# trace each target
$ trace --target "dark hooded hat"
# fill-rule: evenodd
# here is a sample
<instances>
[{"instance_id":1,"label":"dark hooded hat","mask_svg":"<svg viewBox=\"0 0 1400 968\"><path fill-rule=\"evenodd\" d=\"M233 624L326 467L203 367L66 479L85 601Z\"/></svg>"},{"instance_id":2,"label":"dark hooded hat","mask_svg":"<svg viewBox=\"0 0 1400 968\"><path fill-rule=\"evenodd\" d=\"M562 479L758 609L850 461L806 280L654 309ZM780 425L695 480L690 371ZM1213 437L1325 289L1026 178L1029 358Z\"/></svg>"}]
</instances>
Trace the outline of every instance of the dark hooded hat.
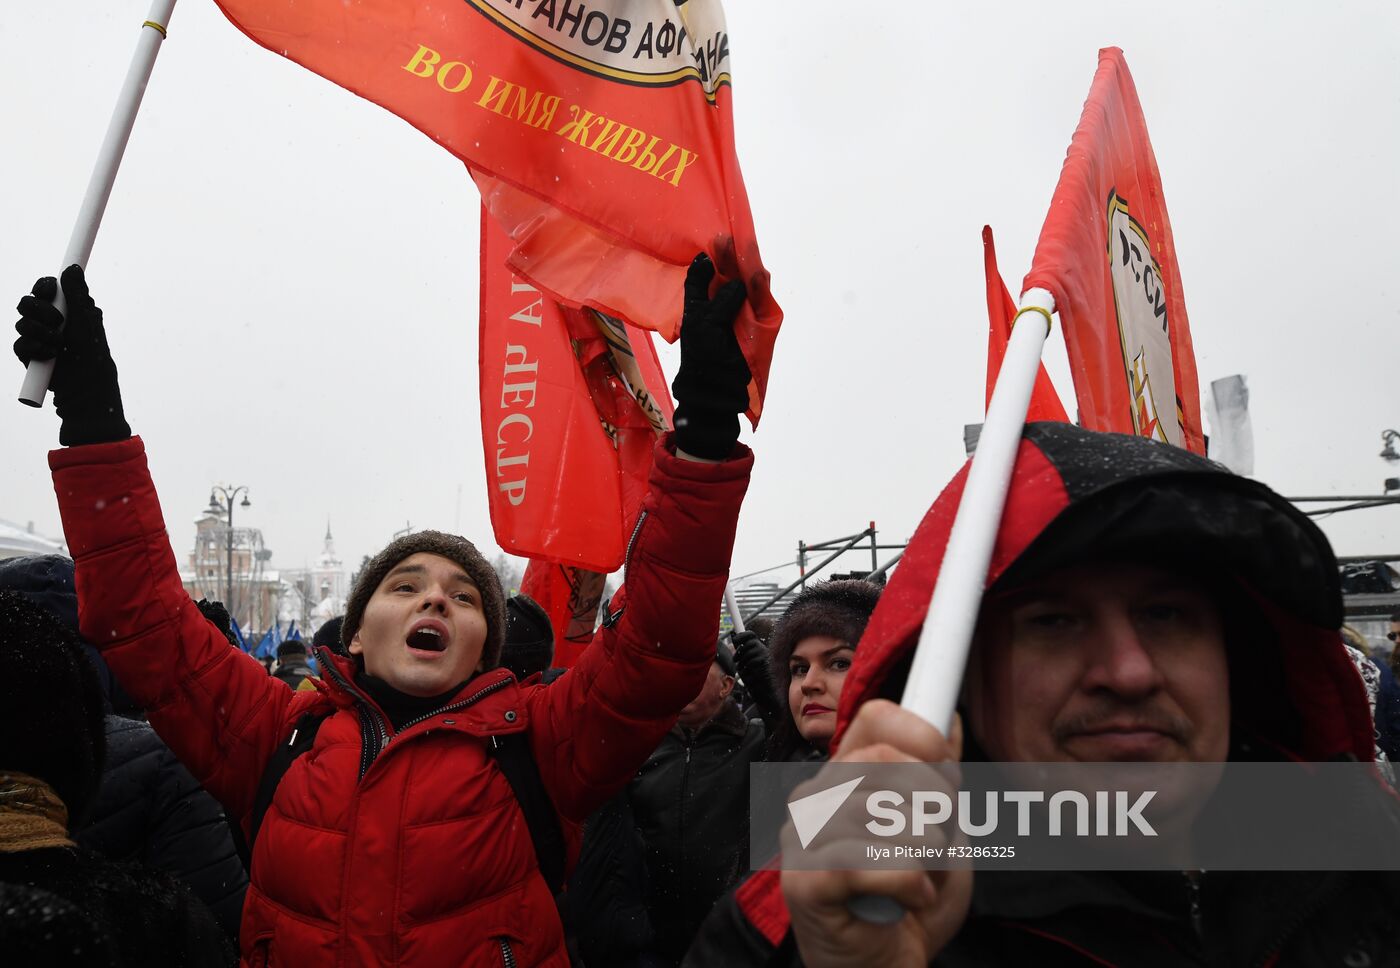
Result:
<instances>
[{"instance_id":1,"label":"dark hooded hat","mask_svg":"<svg viewBox=\"0 0 1400 968\"><path fill-rule=\"evenodd\" d=\"M70 829L80 825L95 797L101 778L106 749L104 699L96 674L73 630L44 608L15 592L0 591L0 769L27 774L47 782L67 807Z\"/></svg>"},{"instance_id":2,"label":"dark hooded hat","mask_svg":"<svg viewBox=\"0 0 1400 968\"><path fill-rule=\"evenodd\" d=\"M1267 487L1184 450L1139 437L1088 431L1066 423L1033 423L1025 427L987 577L988 589L1007 588L1065 566L1092 560L1133 560L1186 570L1210 584L1252 638L1248 665L1232 662L1232 716L1234 727L1306 761L1341 757L1374 758L1372 726L1364 691L1341 642L1342 602L1336 559L1324 535L1308 517ZM920 524L871 619L844 688L838 712L837 743L862 702L874 697L900 698L967 475L966 465L936 500ZM1230 651L1243 646L1231 639Z\"/></svg>"}]
</instances>

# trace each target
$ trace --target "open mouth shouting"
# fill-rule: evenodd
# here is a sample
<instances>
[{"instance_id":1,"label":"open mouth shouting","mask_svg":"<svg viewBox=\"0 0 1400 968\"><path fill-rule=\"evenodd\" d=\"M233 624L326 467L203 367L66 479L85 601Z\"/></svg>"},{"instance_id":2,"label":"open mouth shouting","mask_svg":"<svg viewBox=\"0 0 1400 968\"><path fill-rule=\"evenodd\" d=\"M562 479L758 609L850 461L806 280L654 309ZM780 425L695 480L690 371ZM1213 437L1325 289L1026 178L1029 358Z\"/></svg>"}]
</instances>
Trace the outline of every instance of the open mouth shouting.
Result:
<instances>
[{"instance_id":1,"label":"open mouth shouting","mask_svg":"<svg viewBox=\"0 0 1400 968\"><path fill-rule=\"evenodd\" d=\"M445 653L450 643L450 631L444 623L433 619L421 619L413 625L406 637L405 643L410 653L418 657L429 658L439 656Z\"/></svg>"}]
</instances>

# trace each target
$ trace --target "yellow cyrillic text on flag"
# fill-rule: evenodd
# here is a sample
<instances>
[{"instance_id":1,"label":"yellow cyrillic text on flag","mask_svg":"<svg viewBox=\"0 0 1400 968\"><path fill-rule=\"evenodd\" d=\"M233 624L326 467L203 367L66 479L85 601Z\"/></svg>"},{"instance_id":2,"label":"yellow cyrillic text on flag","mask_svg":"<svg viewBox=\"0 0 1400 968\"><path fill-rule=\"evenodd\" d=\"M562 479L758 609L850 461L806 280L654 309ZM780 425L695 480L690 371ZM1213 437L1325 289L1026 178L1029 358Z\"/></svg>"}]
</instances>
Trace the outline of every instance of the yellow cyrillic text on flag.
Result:
<instances>
[{"instance_id":1,"label":"yellow cyrillic text on flag","mask_svg":"<svg viewBox=\"0 0 1400 968\"><path fill-rule=\"evenodd\" d=\"M530 453L528 444L534 433L533 420L525 411L535 406L538 382L538 359L533 359L529 342L538 337L528 331L511 328L512 338L522 339L520 343L507 342L505 347L500 406L503 415L497 426L495 464L497 485L512 506L518 507L525 501ZM538 329L542 323L543 297L536 288L512 275L511 292L519 307L509 318L513 322Z\"/></svg>"},{"instance_id":2,"label":"yellow cyrillic text on flag","mask_svg":"<svg viewBox=\"0 0 1400 968\"><path fill-rule=\"evenodd\" d=\"M661 149L663 139L622 122L599 115L577 104L568 104L563 123L554 128L562 98L539 91L532 92L523 86L491 74L473 103L477 107L541 130L549 130L570 143L677 187L699 154L672 143ZM434 81L445 93L464 94L471 87L474 77L471 67L461 60L444 61L440 52L422 44L402 69L419 78Z\"/></svg>"}]
</instances>

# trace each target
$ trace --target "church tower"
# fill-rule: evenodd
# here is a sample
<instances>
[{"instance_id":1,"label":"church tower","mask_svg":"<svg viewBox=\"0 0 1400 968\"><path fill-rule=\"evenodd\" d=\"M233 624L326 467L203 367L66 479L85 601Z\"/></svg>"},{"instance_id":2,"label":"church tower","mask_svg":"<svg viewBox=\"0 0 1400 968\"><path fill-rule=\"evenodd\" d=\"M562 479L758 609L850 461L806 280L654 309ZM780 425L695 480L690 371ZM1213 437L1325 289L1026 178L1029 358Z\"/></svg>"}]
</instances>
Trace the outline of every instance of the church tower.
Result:
<instances>
[{"instance_id":1,"label":"church tower","mask_svg":"<svg viewBox=\"0 0 1400 968\"><path fill-rule=\"evenodd\" d=\"M312 595L316 602L312 612L313 628L336 616L344 613L348 589L348 579L341 560L336 553L331 528L328 520L322 553L318 557L311 573L311 585Z\"/></svg>"}]
</instances>

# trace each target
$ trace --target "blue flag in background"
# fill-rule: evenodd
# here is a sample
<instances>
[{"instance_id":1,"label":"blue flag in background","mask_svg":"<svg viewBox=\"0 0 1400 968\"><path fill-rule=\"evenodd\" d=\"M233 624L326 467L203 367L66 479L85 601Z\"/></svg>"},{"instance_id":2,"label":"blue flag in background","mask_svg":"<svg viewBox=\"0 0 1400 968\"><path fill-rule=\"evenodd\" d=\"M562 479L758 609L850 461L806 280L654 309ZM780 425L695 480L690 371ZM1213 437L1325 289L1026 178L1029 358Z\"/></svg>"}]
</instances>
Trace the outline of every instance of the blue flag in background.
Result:
<instances>
[{"instance_id":1,"label":"blue flag in background","mask_svg":"<svg viewBox=\"0 0 1400 968\"><path fill-rule=\"evenodd\" d=\"M283 640L280 623L275 622L273 627L263 636L253 654L258 659L275 657L277 647Z\"/></svg>"},{"instance_id":2,"label":"blue flag in background","mask_svg":"<svg viewBox=\"0 0 1400 968\"><path fill-rule=\"evenodd\" d=\"M230 617L231 629L235 637L237 644L241 651L247 653L250 647L239 626L235 618Z\"/></svg>"}]
</instances>

